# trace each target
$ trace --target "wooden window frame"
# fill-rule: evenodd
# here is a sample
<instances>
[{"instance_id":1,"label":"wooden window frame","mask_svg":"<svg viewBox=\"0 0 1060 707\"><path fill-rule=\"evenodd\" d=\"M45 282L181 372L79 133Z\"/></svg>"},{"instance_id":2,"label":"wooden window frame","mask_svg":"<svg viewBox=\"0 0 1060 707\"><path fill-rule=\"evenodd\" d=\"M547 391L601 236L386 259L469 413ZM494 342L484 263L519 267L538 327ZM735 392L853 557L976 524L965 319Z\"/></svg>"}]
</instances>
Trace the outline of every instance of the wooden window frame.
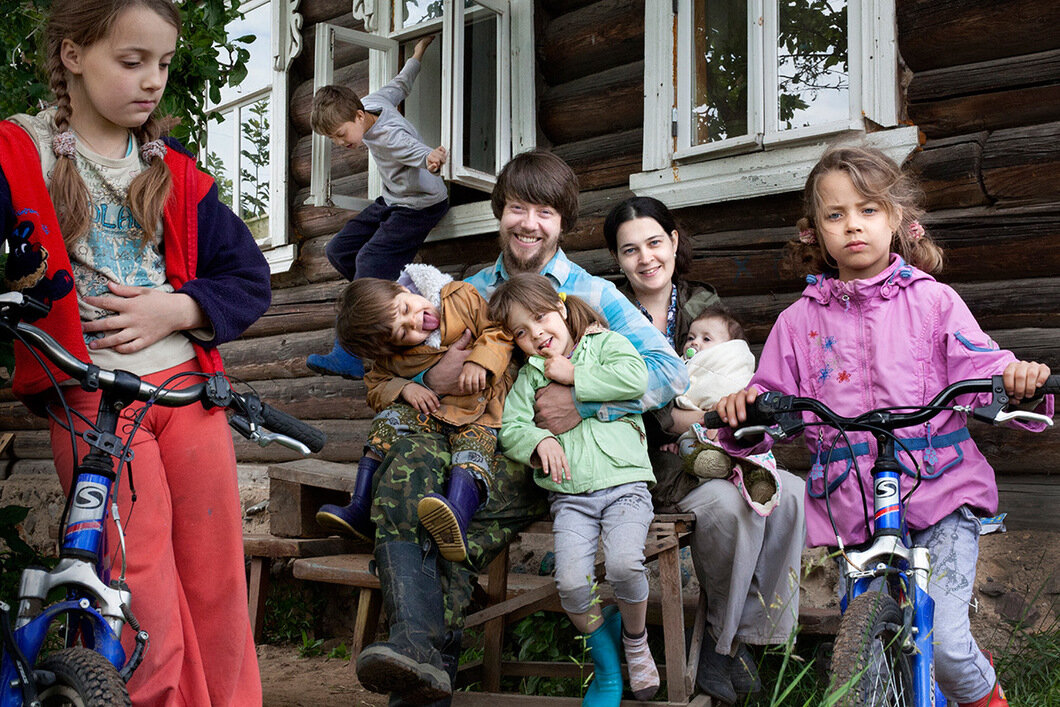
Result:
<instances>
[{"instance_id":1,"label":"wooden window frame","mask_svg":"<svg viewBox=\"0 0 1060 707\"><path fill-rule=\"evenodd\" d=\"M392 25L393 0L368 0L354 4L354 14L365 21L366 33L325 23L316 24L316 54L314 58L314 91L332 81L334 72L332 45L336 40L369 47L369 92L376 91L397 74L400 44L437 31L442 33L442 136L451 153L442 176L452 181L480 189L491 189L496 177L460 167L456 163L461 157L459 144L447 137L461 132L460 111L446 108L457 100L455 65L459 66L459 31L462 27L463 3L445 0L443 16L388 32L379 30ZM499 147L496 167L498 171L513 155L533 147L536 138L533 26L533 0L475 0L480 4L502 15L507 42L498 59L498 75L504 78L498 85L498 127ZM369 154L368 200L333 193L330 175L331 141L314 133L312 145L312 166L309 205L361 210L382 193L381 178ZM427 240L436 241L496 231L498 226L486 193L484 200L453 206L433 230Z\"/></svg>"},{"instance_id":2,"label":"wooden window frame","mask_svg":"<svg viewBox=\"0 0 1060 707\"><path fill-rule=\"evenodd\" d=\"M777 25L775 0L749 0L749 91L752 108L748 135L705 145L692 146L690 111L681 107L690 104L692 0L677 0L676 4L662 2L645 4L645 86L643 171L630 176L630 188L639 195L655 196L672 208L759 196L801 189L805 178L827 143L844 138L859 138L866 144L879 146L901 162L918 144L915 127L898 127L898 97L896 31L894 0L853 0L848 4L849 51L849 114L823 125L782 131L766 127L776 124L776 101L766 101L764 86L776 85L776 41L764 36Z\"/></svg>"},{"instance_id":3,"label":"wooden window frame","mask_svg":"<svg viewBox=\"0 0 1060 707\"><path fill-rule=\"evenodd\" d=\"M296 12L299 0L245 0L240 7L244 13L265 5L270 6L270 55L272 59L272 79L269 86L222 104L213 109L222 114L242 109L268 95L270 102L270 154L279 158L269 160L269 229L267 237L259 243L273 273L287 272L292 266L296 257L296 246L290 242L289 213L289 180L287 159L288 151L289 88L288 71L291 63L301 50L301 15ZM234 199L238 194L238 160L234 186ZM240 215L238 200L233 210ZM237 124L236 150L239 145ZM209 131L207 126L207 149Z\"/></svg>"}]
</instances>

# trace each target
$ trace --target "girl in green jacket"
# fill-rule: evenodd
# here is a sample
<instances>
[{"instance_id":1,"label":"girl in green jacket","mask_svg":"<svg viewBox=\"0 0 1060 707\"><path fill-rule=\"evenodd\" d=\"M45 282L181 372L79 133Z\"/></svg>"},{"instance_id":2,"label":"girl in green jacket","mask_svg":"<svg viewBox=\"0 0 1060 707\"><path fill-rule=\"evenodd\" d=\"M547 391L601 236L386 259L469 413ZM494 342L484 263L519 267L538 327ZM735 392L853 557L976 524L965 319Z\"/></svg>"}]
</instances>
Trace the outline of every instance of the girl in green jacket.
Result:
<instances>
[{"instance_id":1,"label":"girl in green jacket","mask_svg":"<svg viewBox=\"0 0 1060 707\"><path fill-rule=\"evenodd\" d=\"M622 696L620 649L624 647L634 697L649 700L660 685L658 672L647 643L645 622L648 584L643 551L653 512L648 484L654 484L641 416L635 413L610 422L590 416L558 436L534 424L535 391L549 385L568 386L576 403L632 400L644 395L648 382L646 364L631 343L622 336L608 330L602 318L583 300L557 292L547 277L530 273L514 275L497 289L490 300L490 318L504 327L527 358L505 403L499 443L507 456L534 469L536 483L550 492L556 560L555 578L562 606L577 629L585 633L594 663L594 676L582 704L617 706ZM606 576L619 605L601 611L599 600L593 596L594 563L599 540L603 540Z\"/></svg>"}]
</instances>

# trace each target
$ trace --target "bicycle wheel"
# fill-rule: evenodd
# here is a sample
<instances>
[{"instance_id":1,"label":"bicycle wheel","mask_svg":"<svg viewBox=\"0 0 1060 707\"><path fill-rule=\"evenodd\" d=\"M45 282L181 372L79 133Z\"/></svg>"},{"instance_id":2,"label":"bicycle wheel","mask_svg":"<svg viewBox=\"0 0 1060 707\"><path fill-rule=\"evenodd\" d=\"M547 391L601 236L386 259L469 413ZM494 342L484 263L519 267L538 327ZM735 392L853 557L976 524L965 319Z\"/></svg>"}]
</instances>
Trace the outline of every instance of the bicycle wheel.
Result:
<instances>
[{"instance_id":1,"label":"bicycle wheel","mask_svg":"<svg viewBox=\"0 0 1060 707\"><path fill-rule=\"evenodd\" d=\"M834 704L845 707L914 707L915 703L910 656L902 651L900 644L902 613L895 600L888 595L874 591L863 594L850 602L842 618L834 646L829 694L839 698Z\"/></svg>"},{"instance_id":2,"label":"bicycle wheel","mask_svg":"<svg viewBox=\"0 0 1060 707\"><path fill-rule=\"evenodd\" d=\"M74 647L58 651L47 656L37 668L55 674L55 682L45 687L38 686L39 700L44 707L86 707L107 706L130 707L131 703L125 684L115 667L101 655L86 648Z\"/></svg>"}]
</instances>

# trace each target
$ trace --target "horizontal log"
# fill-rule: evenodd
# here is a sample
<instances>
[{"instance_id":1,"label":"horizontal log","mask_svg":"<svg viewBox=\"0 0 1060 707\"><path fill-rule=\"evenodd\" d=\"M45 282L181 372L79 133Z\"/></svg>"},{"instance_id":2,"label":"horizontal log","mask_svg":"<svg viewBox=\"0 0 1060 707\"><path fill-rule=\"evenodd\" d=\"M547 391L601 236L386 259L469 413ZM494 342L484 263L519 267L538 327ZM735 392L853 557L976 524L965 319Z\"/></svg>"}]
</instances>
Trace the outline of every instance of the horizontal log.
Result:
<instances>
[{"instance_id":1,"label":"horizontal log","mask_svg":"<svg viewBox=\"0 0 1060 707\"><path fill-rule=\"evenodd\" d=\"M368 168L368 150L363 148L344 148L332 146L331 152L331 176L333 180L359 173L366 172ZM307 134L298 139L291 156L290 167L290 174L293 182L298 188L307 187L311 184L312 160L312 134Z\"/></svg>"},{"instance_id":2,"label":"horizontal log","mask_svg":"<svg viewBox=\"0 0 1060 707\"><path fill-rule=\"evenodd\" d=\"M46 430L24 430L16 432L11 450L14 457L20 459L51 459L53 455L52 451L50 431Z\"/></svg>"},{"instance_id":3,"label":"horizontal log","mask_svg":"<svg viewBox=\"0 0 1060 707\"><path fill-rule=\"evenodd\" d=\"M359 459L370 428L370 420L307 420L306 422L324 431L327 436L327 442L321 452L314 454L311 458L343 463L355 462ZM272 444L262 447L245 439L240 435L233 433L233 438L238 463L271 464L296 460L304 457L299 453L277 444Z\"/></svg>"},{"instance_id":4,"label":"horizontal log","mask_svg":"<svg viewBox=\"0 0 1060 707\"><path fill-rule=\"evenodd\" d=\"M1060 120L1060 84L1051 84L940 100L922 103L908 103L907 108L909 118L930 138L958 135L981 130L997 130Z\"/></svg>"},{"instance_id":5,"label":"horizontal log","mask_svg":"<svg viewBox=\"0 0 1060 707\"><path fill-rule=\"evenodd\" d=\"M298 136L307 135L312 132L310 117L312 112L313 90L313 79L311 75L305 80L296 86L291 94L289 118L294 129ZM368 61L364 60L345 66L335 66L332 83L348 87L360 97L366 96L368 89Z\"/></svg>"},{"instance_id":6,"label":"horizontal log","mask_svg":"<svg viewBox=\"0 0 1060 707\"><path fill-rule=\"evenodd\" d=\"M236 340L222 345L220 351L229 375L244 380L261 380L283 378L297 378L312 375L305 365L305 357L312 353L324 354L331 350L334 340L334 330L329 327L320 330Z\"/></svg>"},{"instance_id":7,"label":"horizontal log","mask_svg":"<svg viewBox=\"0 0 1060 707\"><path fill-rule=\"evenodd\" d=\"M314 374L312 377L255 381L251 384L262 400L287 413L301 419L371 419L374 415L366 400L366 390L363 381L348 380L337 376L318 376Z\"/></svg>"},{"instance_id":8,"label":"horizontal log","mask_svg":"<svg viewBox=\"0 0 1060 707\"><path fill-rule=\"evenodd\" d=\"M983 148L982 180L987 193L1001 205L1008 205L1060 201L1060 181L1056 176L1060 168L1060 121L1045 124L998 131L991 133Z\"/></svg>"},{"instance_id":9,"label":"horizontal log","mask_svg":"<svg viewBox=\"0 0 1060 707\"><path fill-rule=\"evenodd\" d=\"M291 334L331 327L334 323L336 312L335 300L328 302L294 304L288 305L274 305L259 319L244 332L243 339L281 334Z\"/></svg>"},{"instance_id":10,"label":"horizontal log","mask_svg":"<svg viewBox=\"0 0 1060 707\"><path fill-rule=\"evenodd\" d=\"M294 60L293 67L302 77L311 78L313 74L315 55L316 27L304 21L302 34L303 44L301 53ZM344 66L367 59L369 50L365 47L344 42L335 42L333 49L333 59L335 67ZM355 19L350 9L350 3L346 2L344 11L335 16L321 20L336 26L359 31L364 31L364 23L359 19Z\"/></svg>"},{"instance_id":11,"label":"horizontal log","mask_svg":"<svg viewBox=\"0 0 1060 707\"><path fill-rule=\"evenodd\" d=\"M551 16L556 17L560 16L566 13L572 12L590 5L591 5L599 0L541 0L541 4Z\"/></svg>"},{"instance_id":12,"label":"horizontal log","mask_svg":"<svg viewBox=\"0 0 1060 707\"><path fill-rule=\"evenodd\" d=\"M318 22L330 22L347 15L352 15L351 10L352 6L350 0L302 0L299 4L297 11L302 15L305 28Z\"/></svg>"},{"instance_id":13,"label":"horizontal log","mask_svg":"<svg viewBox=\"0 0 1060 707\"><path fill-rule=\"evenodd\" d=\"M1060 49L1031 54L1027 54L986 62L957 66L914 73L907 89L907 99L913 103L921 103L958 97L1055 84L1060 76Z\"/></svg>"},{"instance_id":14,"label":"horizontal log","mask_svg":"<svg viewBox=\"0 0 1060 707\"><path fill-rule=\"evenodd\" d=\"M617 205L633 195L625 185L615 188L598 190L589 192L582 192L579 198L579 213L577 223L563 237L562 242L565 250L574 251L604 246L603 223L607 214Z\"/></svg>"},{"instance_id":15,"label":"horizontal log","mask_svg":"<svg viewBox=\"0 0 1060 707\"><path fill-rule=\"evenodd\" d=\"M644 61L637 61L546 89L539 102L538 125L552 144L556 145L642 127L643 117L643 83Z\"/></svg>"},{"instance_id":16,"label":"horizontal log","mask_svg":"<svg viewBox=\"0 0 1060 707\"><path fill-rule=\"evenodd\" d=\"M582 192L628 185L630 174L641 171L643 131L639 128L556 146L554 152L559 156L573 169L578 179L579 188Z\"/></svg>"},{"instance_id":17,"label":"horizontal log","mask_svg":"<svg viewBox=\"0 0 1060 707\"><path fill-rule=\"evenodd\" d=\"M0 402L0 430L11 431L41 429L47 429L48 425L47 420L32 414L21 402L15 401Z\"/></svg>"},{"instance_id":18,"label":"horizontal log","mask_svg":"<svg viewBox=\"0 0 1060 707\"><path fill-rule=\"evenodd\" d=\"M335 235L349 219L356 215L357 211L327 206L323 207L308 206L306 203L310 190L306 187L295 192L292 221L301 239L306 240L322 235ZM368 190L368 176L367 171L332 180L331 185L331 194L357 198L367 198Z\"/></svg>"},{"instance_id":19,"label":"horizontal log","mask_svg":"<svg viewBox=\"0 0 1060 707\"><path fill-rule=\"evenodd\" d=\"M929 141L922 150L915 152L909 162L909 167L918 177L925 196L925 207L929 210L986 205L989 201L980 181L980 174L983 146L988 133L982 132L945 139Z\"/></svg>"},{"instance_id":20,"label":"horizontal log","mask_svg":"<svg viewBox=\"0 0 1060 707\"><path fill-rule=\"evenodd\" d=\"M903 60L913 71L918 71L991 60L1014 55L1060 48L1060 4L1041 0L1007 0L1001 3L994 0L905 0L896 4L898 43Z\"/></svg>"},{"instance_id":21,"label":"horizontal log","mask_svg":"<svg viewBox=\"0 0 1060 707\"><path fill-rule=\"evenodd\" d=\"M644 55L644 0L602 0L555 18L547 24L539 41L539 69L548 85L557 85L624 64L642 60Z\"/></svg>"},{"instance_id":22,"label":"horizontal log","mask_svg":"<svg viewBox=\"0 0 1060 707\"><path fill-rule=\"evenodd\" d=\"M781 194L703 205L676 210L674 214L681 231L688 234L701 234L724 232L752 231L765 228L786 228L790 238L795 235L795 224L803 212L801 192L789 192Z\"/></svg>"}]
</instances>

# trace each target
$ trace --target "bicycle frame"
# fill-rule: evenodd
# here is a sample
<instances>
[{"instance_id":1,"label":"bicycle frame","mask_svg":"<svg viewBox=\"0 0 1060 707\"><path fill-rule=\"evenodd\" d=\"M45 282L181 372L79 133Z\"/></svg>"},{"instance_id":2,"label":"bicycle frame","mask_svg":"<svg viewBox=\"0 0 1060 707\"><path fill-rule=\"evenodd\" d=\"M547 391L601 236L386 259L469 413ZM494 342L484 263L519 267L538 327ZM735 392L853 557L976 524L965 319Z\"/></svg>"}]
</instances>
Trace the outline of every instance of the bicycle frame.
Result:
<instances>
[{"instance_id":1,"label":"bicycle frame","mask_svg":"<svg viewBox=\"0 0 1060 707\"><path fill-rule=\"evenodd\" d=\"M874 530L869 546L862 551L844 551L842 573L845 583L845 590L840 609L845 613L848 602L870 590L873 582L882 577L888 583L888 590L902 608L903 620L901 649L911 655L915 699L918 707L944 707L948 703L937 686L934 673L933 625L935 602L925 590L931 570L928 548L913 545L904 522L903 506L900 491L900 471L895 453L895 441L890 434L877 433L876 438L878 452L872 472L873 482Z\"/></svg>"},{"instance_id":2,"label":"bicycle frame","mask_svg":"<svg viewBox=\"0 0 1060 707\"><path fill-rule=\"evenodd\" d=\"M128 661L120 640L122 629L128 619L135 626L129 607L132 595L124 585L108 586L101 561L112 491L115 480L114 458L123 454L123 443L115 434L121 410L133 399L119 393L103 391L95 430L86 433L83 438L92 447L76 470L74 482L67 501L67 511L59 562L54 569L26 568L20 580L18 612L13 631L15 644L28 665L36 665L51 622L62 615L67 615L68 641L76 628L85 646L99 653L112 663L126 681L139 663L149 637L143 629L137 632L136 647ZM18 684L15 658L5 654L0 679L0 707L16 707L24 703L22 695L10 686ZM42 609L45 600L52 590L60 587L67 588L67 598ZM127 452L121 461L131 456Z\"/></svg>"}]
</instances>

